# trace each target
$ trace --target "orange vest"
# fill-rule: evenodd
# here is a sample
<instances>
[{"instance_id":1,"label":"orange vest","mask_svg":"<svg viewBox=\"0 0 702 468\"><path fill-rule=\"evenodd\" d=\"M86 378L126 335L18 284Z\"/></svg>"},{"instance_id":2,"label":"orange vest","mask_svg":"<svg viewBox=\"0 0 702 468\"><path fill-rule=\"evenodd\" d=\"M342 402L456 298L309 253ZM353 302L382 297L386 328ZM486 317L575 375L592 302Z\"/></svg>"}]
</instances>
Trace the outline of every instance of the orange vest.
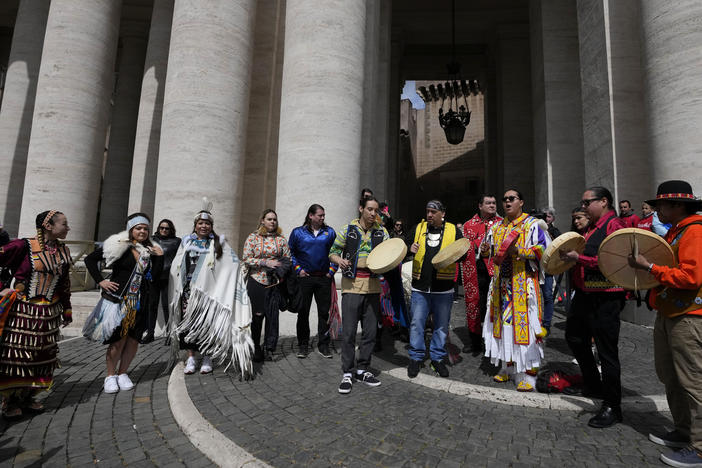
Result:
<instances>
[{"instance_id":1,"label":"orange vest","mask_svg":"<svg viewBox=\"0 0 702 468\"><path fill-rule=\"evenodd\" d=\"M669 318L689 313L697 310L702 309L702 287L696 290L687 289L667 288L659 285L656 289L655 307L660 313ZM676 264L679 263L678 255L679 245L678 241L684 232L684 229L671 244L675 257Z\"/></svg>"}]
</instances>

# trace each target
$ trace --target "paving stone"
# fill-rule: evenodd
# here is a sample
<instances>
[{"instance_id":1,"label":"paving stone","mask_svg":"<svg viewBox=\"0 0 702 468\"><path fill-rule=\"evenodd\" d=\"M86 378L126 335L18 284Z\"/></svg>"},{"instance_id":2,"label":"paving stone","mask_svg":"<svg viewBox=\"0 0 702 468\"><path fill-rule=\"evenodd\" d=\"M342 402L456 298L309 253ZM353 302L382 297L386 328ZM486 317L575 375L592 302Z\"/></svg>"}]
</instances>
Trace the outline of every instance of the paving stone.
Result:
<instances>
[{"instance_id":1,"label":"paving stone","mask_svg":"<svg viewBox=\"0 0 702 468\"><path fill-rule=\"evenodd\" d=\"M159 455L168 467L178 463L173 449L158 431L159 423L171 429L170 434L193 453L200 453L187 439L175 424L167 402L167 390L168 376L160 375L167 358L168 348L161 346L141 346L129 373L137 385L136 391L107 395L101 392L104 375L104 347L81 339L59 343L62 368L56 370L53 389L43 396L46 410L43 414L11 423L0 422L0 465L29 466L41 459L41 466L95 466L95 458L101 467L123 467L125 463L135 466L152 465L143 441L152 441L148 449L162 449ZM208 459L206 463L198 462L198 466L212 466ZM149 398L154 392L162 398Z\"/></svg>"}]
</instances>

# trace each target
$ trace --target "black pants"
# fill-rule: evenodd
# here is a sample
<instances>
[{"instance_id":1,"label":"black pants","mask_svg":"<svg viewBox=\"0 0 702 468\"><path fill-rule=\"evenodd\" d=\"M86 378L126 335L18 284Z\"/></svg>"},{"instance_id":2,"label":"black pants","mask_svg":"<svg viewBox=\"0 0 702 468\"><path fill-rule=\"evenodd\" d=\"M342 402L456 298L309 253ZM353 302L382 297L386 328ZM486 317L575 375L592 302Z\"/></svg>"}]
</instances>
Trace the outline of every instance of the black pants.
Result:
<instances>
[{"instance_id":1,"label":"black pants","mask_svg":"<svg viewBox=\"0 0 702 468\"><path fill-rule=\"evenodd\" d=\"M298 312L296 325L298 345L308 345L310 336L309 319L309 314L313 296L317 307L318 325L318 346L328 346L330 340L328 331L329 329L327 322L329 318L329 311L331 303L331 286L332 278L325 276L308 276L299 278L302 301L301 308Z\"/></svg>"},{"instance_id":2,"label":"black pants","mask_svg":"<svg viewBox=\"0 0 702 468\"><path fill-rule=\"evenodd\" d=\"M620 328L620 313L624 306L625 297L623 293L588 293L577 290L570 309L566 324L566 339L570 348L578 362L583 376L585 389L592 391L602 391L604 398L604 402L613 407L618 407L621 403L621 369L618 353L618 343ZM602 372L600 377L591 349L591 341L593 337L600 360Z\"/></svg>"},{"instance_id":3,"label":"black pants","mask_svg":"<svg viewBox=\"0 0 702 468\"><path fill-rule=\"evenodd\" d=\"M341 360L343 373L350 373L354 369L367 371L369 368L377 330L377 326L380 319L380 299L379 294L360 294L342 293L342 353ZM355 341L359 320L362 326L362 334L358 360L355 359Z\"/></svg>"},{"instance_id":4,"label":"black pants","mask_svg":"<svg viewBox=\"0 0 702 468\"><path fill-rule=\"evenodd\" d=\"M154 281L151 285L149 299L149 306L147 328L147 333L153 335L157 321L158 315L158 311L159 301L161 304L165 323L167 324L169 319L168 286L169 278L165 277Z\"/></svg>"},{"instance_id":5,"label":"black pants","mask_svg":"<svg viewBox=\"0 0 702 468\"><path fill-rule=\"evenodd\" d=\"M261 333L263 329L263 323L265 318L264 347L272 352L276 348L279 334L279 310L269 311L267 304L267 290L265 286L250 277L247 282L247 290L251 303L253 316L251 328L253 341L256 347L260 346Z\"/></svg>"}]
</instances>

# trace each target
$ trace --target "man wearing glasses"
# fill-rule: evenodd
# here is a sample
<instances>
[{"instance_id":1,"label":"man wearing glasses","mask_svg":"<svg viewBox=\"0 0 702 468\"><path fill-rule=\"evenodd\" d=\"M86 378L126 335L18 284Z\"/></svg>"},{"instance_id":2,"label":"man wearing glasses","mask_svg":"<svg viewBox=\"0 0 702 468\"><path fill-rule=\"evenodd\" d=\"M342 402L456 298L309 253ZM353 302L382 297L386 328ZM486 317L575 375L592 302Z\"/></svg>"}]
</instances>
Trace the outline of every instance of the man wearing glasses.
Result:
<instances>
[{"instance_id":1,"label":"man wearing glasses","mask_svg":"<svg viewBox=\"0 0 702 468\"><path fill-rule=\"evenodd\" d=\"M597 186L590 188L584 192L581 205L590 217L590 225L585 233L586 245L584 252L580 255L575 251L560 251L561 259L578 262L572 269L572 281L575 289L575 293L566 325L566 339L580 367L584 382L582 395L603 399L602 405L598 413L588 421L588 425L597 428L606 428L622 421L621 402L621 370L618 353L618 343L620 327L620 314L625 302L625 294L624 289L610 282L601 272L598 267L598 249L603 240L612 233L625 227L624 222L617 216L613 206L613 197L608 189ZM601 363L601 375L597 368L591 347L593 337Z\"/></svg>"}]
</instances>

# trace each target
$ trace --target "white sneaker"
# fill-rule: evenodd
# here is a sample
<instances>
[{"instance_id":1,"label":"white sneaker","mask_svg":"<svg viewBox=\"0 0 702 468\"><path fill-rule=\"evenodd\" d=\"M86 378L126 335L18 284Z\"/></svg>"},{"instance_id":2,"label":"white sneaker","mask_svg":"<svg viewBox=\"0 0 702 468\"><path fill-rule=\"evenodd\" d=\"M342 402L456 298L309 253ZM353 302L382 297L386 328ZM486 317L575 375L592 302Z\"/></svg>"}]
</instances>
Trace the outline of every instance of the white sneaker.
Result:
<instances>
[{"instance_id":1,"label":"white sneaker","mask_svg":"<svg viewBox=\"0 0 702 468\"><path fill-rule=\"evenodd\" d=\"M107 394L116 393L119 391L118 379L117 376L112 375L114 376L107 376L104 381L104 393L109 393Z\"/></svg>"},{"instance_id":2,"label":"white sneaker","mask_svg":"<svg viewBox=\"0 0 702 468\"><path fill-rule=\"evenodd\" d=\"M195 373L196 369L196 361L193 355L187 358L186 364L184 370L184 374L188 375L193 374Z\"/></svg>"},{"instance_id":3,"label":"white sneaker","mask_svg":"<svg viewBox=\"0 0 702 468\"><path fill-rule=\"evenodd\" d=\"M206 374L211 373L213 369L212 366L212 362L210 357L208 356L203 356L200 371L201 374Z\"/></svg>"},{"instance_id":4,"label":"white sneaker","mask_svg":"<svg viewBox=\"0 0 702 468\"><path fill-rule=\"evenodd\" d=\"M134 385L129 377L126 373L124 374L120 374L117 379L118 385L119 385L119 389L123 391L127 391L133 389Z\"/></svg>"}]
</instances>

